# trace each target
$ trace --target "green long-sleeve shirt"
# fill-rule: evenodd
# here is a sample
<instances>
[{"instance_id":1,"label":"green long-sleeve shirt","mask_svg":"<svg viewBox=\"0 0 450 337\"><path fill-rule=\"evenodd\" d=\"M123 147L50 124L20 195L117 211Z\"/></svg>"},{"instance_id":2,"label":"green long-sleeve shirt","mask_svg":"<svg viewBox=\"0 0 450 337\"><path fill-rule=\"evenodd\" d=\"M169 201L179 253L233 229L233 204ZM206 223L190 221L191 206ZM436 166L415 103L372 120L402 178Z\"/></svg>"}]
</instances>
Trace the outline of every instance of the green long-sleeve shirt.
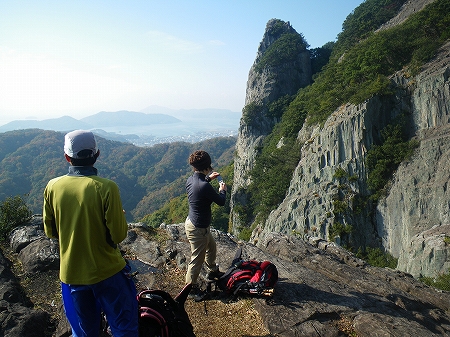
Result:
<instances>
[{"instance_id":1,"label":"green long-sleeve shirt","mask_svg":"<svg viewBox=\"0 0 450 337\"><path fill-rule=\"evenodd\" d=\"M90 167L74 167L70 166L68 175L58 177L49 181L44 192L43 220L45 233L49 237L59 239L60 253L60 278L62 282L69 284L87 285L97 283L113 275L123 269L126 263L117 246L127 235L127 223L123 212L119 189L116 183L108 179L98 177L96 168Z\"/></svg>"}]
</instances>

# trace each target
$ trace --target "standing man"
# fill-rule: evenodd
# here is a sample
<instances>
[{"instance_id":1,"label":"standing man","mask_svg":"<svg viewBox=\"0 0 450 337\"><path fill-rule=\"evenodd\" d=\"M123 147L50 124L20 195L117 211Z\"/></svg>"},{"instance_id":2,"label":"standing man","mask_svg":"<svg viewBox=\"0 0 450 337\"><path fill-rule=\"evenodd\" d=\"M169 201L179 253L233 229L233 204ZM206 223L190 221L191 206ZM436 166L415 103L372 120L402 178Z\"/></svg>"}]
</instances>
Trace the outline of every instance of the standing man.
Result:
<instances>
[{"instance_id":1,"label":"standing man","mask_svg":"<svg viewBox=\"0 0 450 337\"><path fill-rule=\"evenodd\" d=\"M211 159L208 153L200 150L192 153L189 157L189 164L193 167L194 171L193 175L188 178L186 184L186 188L189 205L189 214L185 222L185 229L187 237L190 243L191 253L191 259L188 267L185 282L193 285L191 296L195 298L201 293L197 281L199 275L204 261L208 272L207 279L212 279L220 277L223 273L219 271L216 261L216 243L210 231L211 219L211 205L213 202L221 206L225 205L227 188L223 180L219 184L218 194L209 182L221 175L217 172L212 172Z\"/></svg>"},{"instance_id":2,"label":"standing man","mask_svg":"<svg viewBox=\"0 0 450 337\"><path fill-rule=\"evenodd\" d=\"M127 224L122 206L118 187L115 182L97 176L97 169L93 166L100 154L93 132L77 130L65 135L64 151L66 160L70 163L68 174L49 180L44 192L43 220L45 232L49 238L59 238L60 256L60 275L65 312L72 328L72 336L98 336L101 322L101 309L105 314L114 337L138 337L138 308L135 285L128 274L130 270L117 246L127 235Z\"/></svg>"}]
</instances>

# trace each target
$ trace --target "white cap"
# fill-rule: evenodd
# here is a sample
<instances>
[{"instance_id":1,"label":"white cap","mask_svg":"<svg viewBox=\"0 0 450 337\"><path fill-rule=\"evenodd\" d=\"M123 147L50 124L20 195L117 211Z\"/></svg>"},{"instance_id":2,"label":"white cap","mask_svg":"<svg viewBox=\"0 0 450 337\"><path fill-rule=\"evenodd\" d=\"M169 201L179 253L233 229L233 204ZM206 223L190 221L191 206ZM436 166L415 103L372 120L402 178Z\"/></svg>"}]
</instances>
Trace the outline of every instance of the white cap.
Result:
<instances>
[{"instance_id":1,"label":"white cap","mask_svg":"<svg viewBox=\"0 0 450 337\"><path fill-rule=\"evenodd\" d=\"M89 131L80 130L76 130L66 134L65 137L64 152L70 157L76 159L80 159L92 157L98 152L97 143L95 137L93 133ZM83 150L91 150L84 153L79 153Z\"/></svg>"}]
</instances>

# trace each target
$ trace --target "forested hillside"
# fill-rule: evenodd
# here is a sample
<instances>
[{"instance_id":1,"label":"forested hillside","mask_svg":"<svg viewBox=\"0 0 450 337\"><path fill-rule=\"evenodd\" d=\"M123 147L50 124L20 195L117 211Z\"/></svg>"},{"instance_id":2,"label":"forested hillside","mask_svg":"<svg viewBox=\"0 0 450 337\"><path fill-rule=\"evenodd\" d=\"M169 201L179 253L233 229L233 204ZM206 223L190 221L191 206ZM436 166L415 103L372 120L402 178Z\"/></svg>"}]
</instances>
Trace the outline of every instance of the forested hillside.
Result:
<instances>
[{"instance_id":1,"label":"forested hillside","mask_svg":"<svg viewBox=\"0 0 450 337\"><path fill-rule=\"evenodd\" d=\"M219 168L231 164L236 139L232 137L210 139L199 143L193 144L181 142L162 144L144 148L124 143L116 142L97 137L101 154L96 165L100 175L114 180L119 185L124 208L127 212L127 221L134 221L160 208L172 198L184 193L185 177L192 171L187 160L190 153L197 149L204 149L211 154L214 167ZM16 195L23 195L34 213L42 213L42 194L46 184L51 178L67 173L68 164L64 158L63 153L64 133L34 129L23 130L0 133L0 200Z\"/></svg>"}]
</instances>

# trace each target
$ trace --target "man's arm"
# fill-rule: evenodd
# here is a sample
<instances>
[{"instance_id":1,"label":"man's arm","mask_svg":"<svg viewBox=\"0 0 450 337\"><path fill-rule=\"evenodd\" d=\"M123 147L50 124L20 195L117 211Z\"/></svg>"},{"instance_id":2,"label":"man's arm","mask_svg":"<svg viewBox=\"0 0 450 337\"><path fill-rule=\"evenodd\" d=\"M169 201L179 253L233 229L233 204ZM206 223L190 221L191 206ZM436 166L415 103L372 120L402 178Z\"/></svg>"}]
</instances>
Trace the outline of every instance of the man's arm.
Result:
<instances>
[{"instance_id":1,"label":"man's arm","mask_svg":"<svg viewBox=\"0 0 450 337\"><path fill-rule=\"evenodd\" d=\"M45 234L50 238L58 238L58 233L57 231L55 219L52 206L49 197L50 199L50 196L49 189L48 184L44 191L43 215L43 221Z\"/></svg>"},{"instance_id":2,"label":"man's arm","mask_svg":"<svg viewBox=\"0 0 450 337\"><path fill-rule=\"evenodd\" d=\"M207 197L215 203L220 206L224 206L225 205L226 197L226 190L221 190L218 194L216 191L213 186L208 183L207 185L208 185L206 193L207 193Z\"/></svg>"},{"instance_id":3,"label":"man's arm","mask_svg":"<svg viewBox=\"0 0 450 337\"><path fill-rule=\"evenodd\" d=\"M122 206L119 189L116 183L112 182L111 181L111 185L109 195L107 202L105 206L105 215L106 225L109 230L111 237L112 241L117 244L124 240L127 236L128 226Z\"/></svg>"}]
</instances>

